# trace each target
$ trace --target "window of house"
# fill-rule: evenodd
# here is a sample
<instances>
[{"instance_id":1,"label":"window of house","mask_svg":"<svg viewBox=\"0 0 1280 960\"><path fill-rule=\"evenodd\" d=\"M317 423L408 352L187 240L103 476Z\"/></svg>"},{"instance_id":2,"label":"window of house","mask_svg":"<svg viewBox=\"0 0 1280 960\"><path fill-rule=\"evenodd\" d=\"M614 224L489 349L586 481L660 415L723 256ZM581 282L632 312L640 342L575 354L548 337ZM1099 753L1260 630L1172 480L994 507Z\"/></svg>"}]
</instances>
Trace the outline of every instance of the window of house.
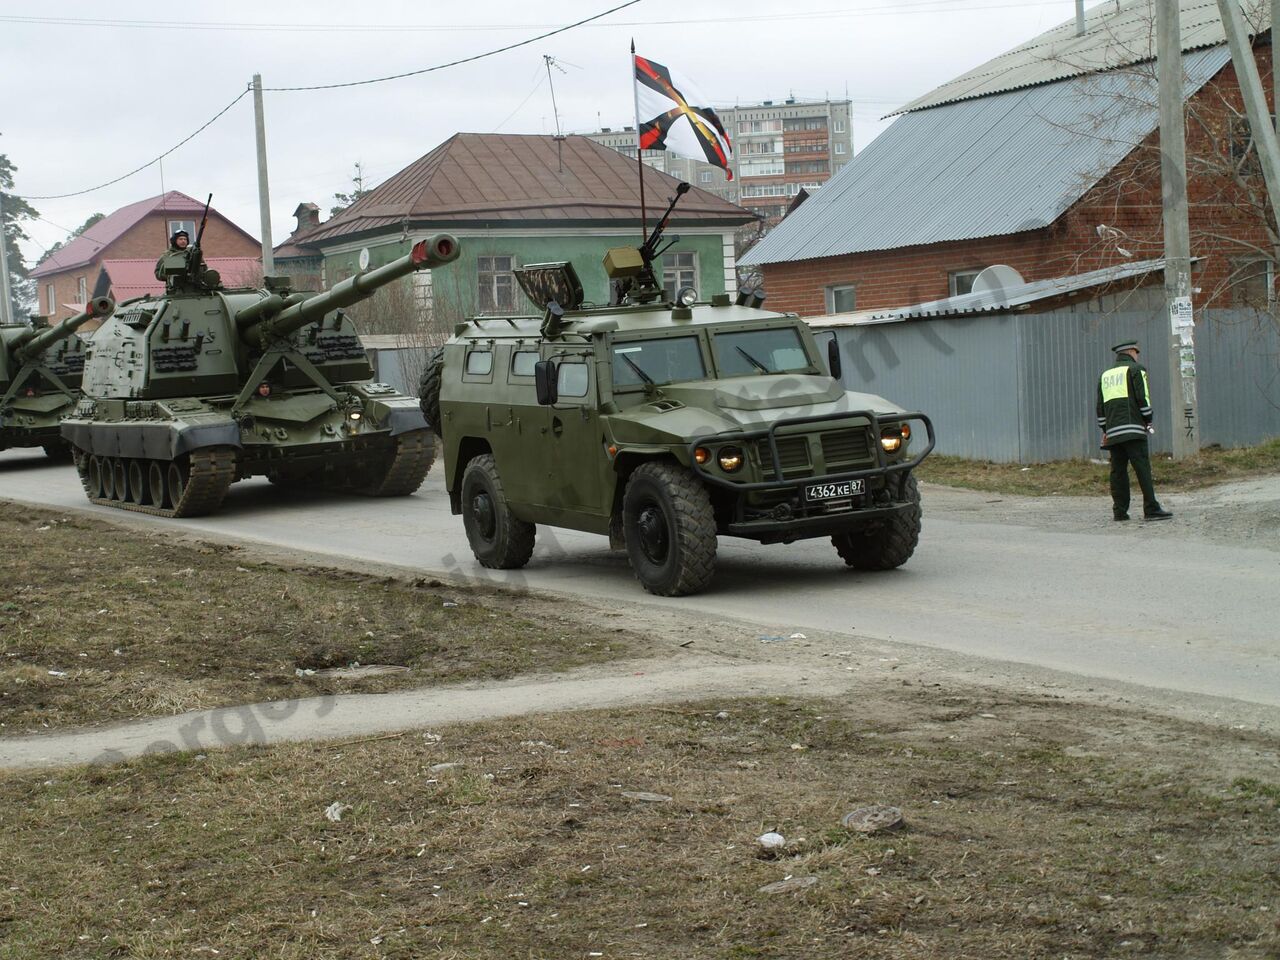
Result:
<instances>
[{"instance_id":1,"label":"window of house","mask_svg":"<svg viewBox=\"0 0 1280 960\"><path fill-rule=\"evenodd\" d=\"M826 288L827 314L847 313L852 312L856 307L855 285L851 284L831 285Z\"/></svg>"},{"instance_id":2,"label":"window of house","mask_svg":"<svg viewBox=\"0 0 1280 960\"><path fill-rule=\"evenodd\" d=\"M696 254L689 252L680 252L664 254L662 259L663 275L663 288L668 300L673 300L677 290L685 286L697 287Z\"/></svg>"},{"instance_id":3,"label":"window of house","mask_svg":"<svg viewBox=\"0 0 1280 960\"><path fill-rule=\"evenodd\" d=\"M980 272L980 268L965 270L953 271L948 274L949 280L949 296L955 296L972 293L973 282Z\"/></svg>"},{"instance_id":4,"label":"window of house","mask_svg":"<svg viewBox=\"0 0 1280 960\"><path fill-rule=\"evenodd\" d=\"M77 278L77 302L81 304L85 304L88 298L87 285L87 279L83 276Z\"/></svg>"},{"instance_id":5,"label":"window of house","mask_svg":"<svg viewBox=\"0 0 1280 960\"><path fill-rule=\"evenodd\" d=\"M1275 262L1268 259L1234 261L1231 279L1232 303L1237 306L1266 307L1276 301L1275 272Z\"/></svg>"},{"instance_id":6,"label":"window of house","mask_svg":"<svg viewBox=\"0 0 1280 960\"><path fill-rule=\"evenodd\" d=\"M53 284L47 284L46 287L47 315L51 318L56 315L57 311L55 292L55 288Z\"/></svg>"},{"instance_id":7,"label":"window of house","mask_svg":"<svg viewBox=\"0 0 1280 960\"><path fill-rule=\"evenodd\" d=\"M1229 155L1232 163L1241 167L1244 173L1261 173L1257 154L1248 120L1244 117L1232 117L1229 122ZM1273 113L1270 119L1274 127L1276 119Z\"/></svg>"},{"instance_id":8,"label":"window of house","mask_svg":"<svg viewBox=\"0 0 1280 960\"><path fill-rule=\"evenodd\" d=\"M168 237L179 231L186 231L191 242L196 240L195 223L193 220L168 220Z\"/></svg>"},{"instance_id":9,"label":"window of house","mask_svg":"<svg viewBox=\"0 0 1280 960\"><path fill-rule=\"evenodd\" d=\"M412 284L414 304L418 312L420 318L425 318L430 314L433 304L433 290L432 273L430 269L414 272Z\"/></svg>"},{"instance_id":10,"label":"window of house","mask_svg":"<svg viewBox=\"0 0 1280 960\"><path fill-rule=\"evenodd\" d=\"M835 142L835 153L838 155L842 155L846 152L845 148L845 144L842 142Z\"/></svg>"},{"instance_id":11,"label":"window of house","mask_svg":"<svg viewBox=\"0 0 1280 960\"><path fill-rule=\"evenodd\" d=\"M838 117L834 122L834 130L838 133L845 133L845 121Z\"/></svg>"},{"instance_id":12,"label":"window of house","mask_svg":"<svg viewBox=\"0 0 1280 960\"><path fill-rule=\"evenodd\" d=\"M477 258L478 280L478 292L477 303L478 311L483 314L506 313L514 312L516 283L513 271L514 257L507 255L483 256Z\"/></svg>"},{"instance_id":13,"label":"window of house","mask_svg":"<svg viewBox=\"0 0 1280 960\"><path fill-rule=\"evenodd\" d=\"M700 171L699 178L700 182L706 184L711 182L712 176L710 171Z\"/></svg>"}]
</instances>

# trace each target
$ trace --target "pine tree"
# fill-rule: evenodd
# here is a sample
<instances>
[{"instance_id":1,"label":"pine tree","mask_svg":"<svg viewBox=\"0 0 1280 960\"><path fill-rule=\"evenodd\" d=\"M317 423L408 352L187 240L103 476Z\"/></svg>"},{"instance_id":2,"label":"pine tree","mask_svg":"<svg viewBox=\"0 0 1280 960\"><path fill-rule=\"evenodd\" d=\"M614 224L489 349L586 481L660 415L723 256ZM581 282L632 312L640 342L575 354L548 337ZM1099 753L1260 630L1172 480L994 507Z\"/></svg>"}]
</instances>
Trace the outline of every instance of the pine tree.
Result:
<instances>
[{"instance_id":1,"label":"pine tree","mask_svg":"<svg viewBox=\"0 0 1280 960\"><path fill-rule=\"evenodd\" d=\"M24 261L17 241L29 239L20 225L21 221L37 218L39 213L25 201L9 193L13 188L13 176L17 169L4 154L0 154L0 193L2 193L3 219L3 240L7 256L13 317L25 316L35 304L36 286Z\"/></svg>"},{"instance_id":2,"label":"pine tree","mask_svg":"<svg viewBox=\"0 0 1280 960\"><path fill-rule=\"evenodd\" d=\"M330 208L330 215L334 216L340 213L366 193L365 184L361 162L357 161L354 165L354 172L352 178L352 191L348 193L335 193L334 198L338 204Z\"/></svg>"}]
</instances>

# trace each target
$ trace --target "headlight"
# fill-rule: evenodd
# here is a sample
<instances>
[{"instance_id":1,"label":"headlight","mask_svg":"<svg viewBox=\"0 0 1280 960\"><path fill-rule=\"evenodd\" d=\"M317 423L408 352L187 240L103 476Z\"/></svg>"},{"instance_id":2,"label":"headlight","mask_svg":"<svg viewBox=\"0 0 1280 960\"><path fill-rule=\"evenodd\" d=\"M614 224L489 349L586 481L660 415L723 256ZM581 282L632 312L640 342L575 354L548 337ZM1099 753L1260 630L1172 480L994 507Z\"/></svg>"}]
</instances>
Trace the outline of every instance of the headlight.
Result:
<instances>
[{"instance_id":1,"label":"headlight","mask_svg":"<svg viewBox=\"0 0 1280 960\"><path fill-rule=\"evenodd\" d=\"M718 463L721 469L726 472L734 472L738 470L742 467L744 460L743 454L741 449L733 446L727 446L720 449L718 455Z\"/></svg>"},{"instance_id":2,"label":"headlight","mask_svg":"<svg viewBox=\"0 0 1280 960\"><path fill-rule=\"evenodd\" d=\"M880 442L883 449L886 453L897 453L903 446L910 435L909 427L904 424L882 428Z\"/></svg>"},{"instance_id":3,"label":"headlight","mask_svg":"<svg viewBox=\"0 0 1280 960\"><path fill-rule=\"evenodd\" d=\"M362 412L354 410L348 413L349 420L354 421L359 421L362 417Z\"/></svg>"},{"instance_id":4,"label":"headlight","mask_svg":"<svg viewBox=\"0 0 1280 960\"><path fill-rule=\"evenodd\" d=\"M695 288L691 286L684 286L677 291L675 299L676 304L683 307L691 307L697 302L697 292Z\"/></svg>"}]
</instances>

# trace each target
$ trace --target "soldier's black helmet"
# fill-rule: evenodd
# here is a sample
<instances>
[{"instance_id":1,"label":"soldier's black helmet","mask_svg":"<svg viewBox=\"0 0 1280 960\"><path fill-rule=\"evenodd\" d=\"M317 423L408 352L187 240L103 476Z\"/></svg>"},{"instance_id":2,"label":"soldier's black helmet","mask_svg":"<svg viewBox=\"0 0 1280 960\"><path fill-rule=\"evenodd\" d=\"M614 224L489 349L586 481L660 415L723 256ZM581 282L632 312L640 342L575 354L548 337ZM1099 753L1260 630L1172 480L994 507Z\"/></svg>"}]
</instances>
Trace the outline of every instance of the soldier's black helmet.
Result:
<instances>
[{"instance_id":1,"label":"soldier's black helmet","mask_svg":"<svg viewBox=\"0 0 1280 960\"><path fill-rule=\"evenodd\" d=\"M189 244L190 242L190 236L186 230L178 230L173 233L170 239L170 246L172 247L176 246L176 242L179 236L187 238Z\"/></svg>"}]
</instances>

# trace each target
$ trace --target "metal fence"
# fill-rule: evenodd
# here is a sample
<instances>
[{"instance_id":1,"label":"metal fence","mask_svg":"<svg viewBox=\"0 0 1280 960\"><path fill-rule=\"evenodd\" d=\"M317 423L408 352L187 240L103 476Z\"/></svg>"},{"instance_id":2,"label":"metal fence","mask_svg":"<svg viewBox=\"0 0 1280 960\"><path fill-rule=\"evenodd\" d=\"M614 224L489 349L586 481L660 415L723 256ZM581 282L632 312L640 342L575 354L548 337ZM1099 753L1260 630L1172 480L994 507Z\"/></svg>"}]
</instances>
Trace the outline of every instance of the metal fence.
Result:
<instances>
[{"instance_id":1,"label":"metal fence","mask_svg":"<svg viewBox=\"0 0 1280 960\"><path fill-rule=\"evenodd\" d=\"M1102 313L1077 306L1059 311L916 320L823 329L820 320L811 321L823 340L834 335L841 346L845 387L880 395L905 407L924 411L936 423L939 453L992 461L1031 463L1099 455L1095 410L1097 376L1111 360L1110 345L1133 336L1143 344L1157 418L1153 449L1168 452L1172 430L1183 426L1168 423L1169 373L1163 350L1167 320L1162 309ZM1198 408L1202 445L1248 446L1280 435L1280 333L1274 320L1250 310L1207 312L1196 325Z\"/></svg>"}]
</instances>

